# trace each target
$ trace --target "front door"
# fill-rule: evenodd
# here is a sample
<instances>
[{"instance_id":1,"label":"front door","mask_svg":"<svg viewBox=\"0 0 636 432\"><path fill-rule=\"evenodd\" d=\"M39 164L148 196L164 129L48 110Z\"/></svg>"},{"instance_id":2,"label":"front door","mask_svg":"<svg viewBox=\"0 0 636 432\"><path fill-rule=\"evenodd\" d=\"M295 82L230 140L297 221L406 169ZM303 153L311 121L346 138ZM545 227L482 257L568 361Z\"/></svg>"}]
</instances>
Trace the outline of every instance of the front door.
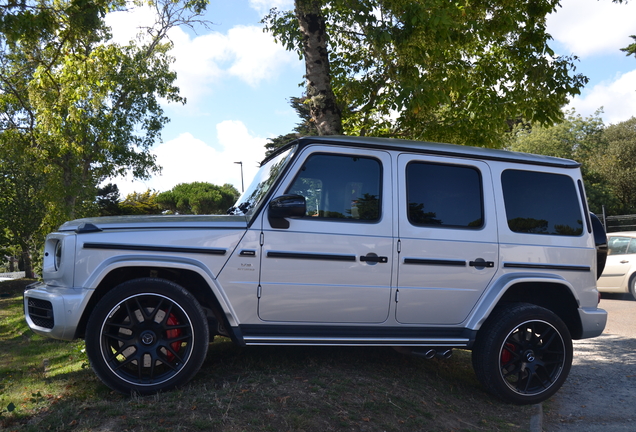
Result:
<instances>
[{"instance_id":1,"label":"front door","mask_svg":"<svg viewBox=\"0 0 636 432\"><path fill-rule=\"evenodd\" d=\"M275 195L287 194L302 195L307 202L307 211L303 218L289 218L289 228L273 228L265 214L263 218L263 239L258 311L261 320L273 322L339 323L378 323L387 320L391 296L391 272L394 246L391 207L391 158L387 152L365 150L363 155L351 150L329 151L330 147L313 147L309 146L297 159L290 175L285 179Z\"/></svg>"}]
</instances>

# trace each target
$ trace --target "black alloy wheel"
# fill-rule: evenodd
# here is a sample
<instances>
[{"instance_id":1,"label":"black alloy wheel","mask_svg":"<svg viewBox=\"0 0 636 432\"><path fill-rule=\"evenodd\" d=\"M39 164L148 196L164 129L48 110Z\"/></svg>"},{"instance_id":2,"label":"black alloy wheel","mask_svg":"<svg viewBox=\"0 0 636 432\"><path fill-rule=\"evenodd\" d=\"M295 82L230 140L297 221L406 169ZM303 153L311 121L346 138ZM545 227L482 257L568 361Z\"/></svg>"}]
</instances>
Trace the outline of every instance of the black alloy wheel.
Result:
<instances>
[{"instance_id":1,"label":"black alloy wheel","mask_svg":"<svg viewBox=\"0 0 636 432\"><path fill-rule=\"evenodd\" d=\"M564 323L552 312L538 306L527 304L515 304L493 312L478 334L473 351L473 365L478 378L492 393L504 400L518 404L529 404L541 402L556 393L567 377L571 366L573 351L570 334Z\"/></svg>"},{"instance_id":2,"label":"black alloy wheel","mask_svg":"<svg viewBox=\"0 0 636 432\"><path fill-rule=\"evenodd\" d=\"M169 389L186 383L196 374L204 360L207 352L209 330L203 310L191 294L178 285L164 280L145 278L123 283L107 294L95 307L87 325L86 338L87 352L93 368L102 381L113 389L123 393L147 394Z\"/></svg>"}]
</instances>

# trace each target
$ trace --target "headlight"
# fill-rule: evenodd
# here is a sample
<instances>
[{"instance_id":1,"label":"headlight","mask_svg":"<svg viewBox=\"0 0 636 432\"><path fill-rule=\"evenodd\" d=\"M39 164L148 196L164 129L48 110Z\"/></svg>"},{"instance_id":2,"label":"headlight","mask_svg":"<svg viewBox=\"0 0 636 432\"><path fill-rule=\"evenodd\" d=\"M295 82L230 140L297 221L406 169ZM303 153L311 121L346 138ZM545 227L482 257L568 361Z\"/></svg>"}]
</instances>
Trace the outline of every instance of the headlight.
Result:
<instances>
[{"instance_id":1,"label":"headlight","mask_svg":"<svg viewBox=\"0 0 636 432\"><path fill-rule=\"evenodd\" d=\"M62 241L57 241L55 248L54 257L54 266L56 271L59 270L61 264L62 254Z\"/></svg>"}]
</instances>

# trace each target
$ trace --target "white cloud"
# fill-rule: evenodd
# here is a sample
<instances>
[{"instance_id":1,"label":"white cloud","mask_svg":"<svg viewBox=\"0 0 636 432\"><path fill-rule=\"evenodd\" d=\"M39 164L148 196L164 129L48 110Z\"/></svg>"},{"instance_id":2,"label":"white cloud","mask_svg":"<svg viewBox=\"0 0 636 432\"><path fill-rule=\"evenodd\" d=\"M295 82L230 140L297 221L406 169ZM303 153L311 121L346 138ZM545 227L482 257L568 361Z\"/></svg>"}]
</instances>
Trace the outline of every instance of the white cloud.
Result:
<instances>
[{"instance_id":1,"label":"white cloud","mask_svg":"<svg viewBox=\"0 0 636 432\"><path fill-rule=\"evenodd\" d=\"M276 43L271 35L263 32L262 28L257 26L237 26L232 28L225 34L217 32L192 37L179 28L173 28L168 35L175 44L171 54L176 58L173 68L177 73L177 85L180 89L181 95L187 98L189 103L197 103L214 91L214 86L222 84L224 78L235 77L252 87L256 87L275 78L286 65L298 63L297 55L287 51L280 45Z\"/></svg>"},{"instance_id":2,"label":"white cloud","mask_svg":"<svg viewBox=\"0 0 636 432\"><path fill-rule=\"evenodd\" d=\"M606 124L614 124L627 120L636 115L636 70L618 76L616 80L610 82L606 82L596 85L582 95L574 98L568 108L575 108L578 113L585 117L591 115L598 109L603 107L604 113L602 116Z\"/></svg>"},{"instance_id":3,"label":"white cloud","mask_svg":"<svg viewBox=\"0 0 636 432\"><path fill-rule=\"evenodd\" d=\"M249 5L259 13L259 14L263 15L269 12L270 9L274 7L278 8L280 10L288 10L293 8L294 4L294 0L249 0Z\"/></svg>"},{"instance_id":4,"label":"white cloud","mask_svg":"<svg viewBox=\"0 0 636 432\"><path fill-rule=\"evenodd\" d=\"M223 69L225 63L231 59L231 52L225 36L219 33L214 33L198 36L193 39L180 28L175 28L170 33L170 37L175 45L171 53L175 58L172 68L177 74L176 84L179 88L182 96L186 97L189 103L195 103L201 100L213 90L214 85L220 83L226 73Z\"/></svg>"},{"instance_id":5,"label":"white cloud","mask_svg":"<svg viewBox=\"0 0 636 432\"><path fill-rule=\"evenodd\" d=\"M150 27L155 23L156 17L156 12L148 6L131 8L130 10L113 12L106 15L105 22L112 30L112 41L117 44L124 45L128 44L131 40L135 40L141 29Z\"/></svg>"},{"instance_id":6,"label":"white cloud","mask_svg":"<svg viewBox=\"0 0 636 432\"><path fill-rule=\"evenodd\" d=\"M562 8L557 8L557 12L548 16L547 23L548 31L555 40L565 45L568 52L561 54L568 54L572 53L582 58L593 55L611 52L622 55L619 50L632 42L628 35L636 34L636 2L630 2L626 4L617 4L607 0L562 0Z\"/></svg>"},{"instance_id":7,"label":"white cloud","mask_svg":"<svg viewBox=\"0 0 636 432\"><path fill-rule=\"evenodd\" d=\"M240 191L240 167L233 162L242 162L245 187L247 187L258 170L259 165L265 156L265 148L266 138L255 137L251 134L243 123L239 121L225 121L217 125L217 139L223 148L223 152L219 161L226 170L226 174L219 176L218 184L222 183L221 177L226 179L222 182L232 182Z\"/></svg>"},{"instance_id":8,"label":"white cloud","mask_svg":"<svg viewBox=\"0 0 636 432\"><path fill-rule=\"evenodd\" d=\"M247 26L239 25L228 30L226 34L218 32L212 32L194 37L177 27L170 30L168 35L174 44L171 55L176 59L171 68L177 72L176 84L180 89L180 93L192 104L200 101L213 92L216 85L222 85L223 79L230 77L235 77L252 87L256 87L265 82L272 80L289 64L297 64L299 60L295 54L287 51L259 26ZM125 44L136 37L139 27L148 27L154 22L155 12L147 7L140 7L127 12L117 12L109 14L105 20L112 29L114 43Z\"/></svg>"},{"instance_id":9,"label":"white cloud","mask_svg":"<svg viewBox=\"0 0 636 432\"><path fill-rule=\"evenodd\" d=\"M207 182L219 185L231 182L240 192L241 188L241 167L234 162L242 162L245 187L247 187L258 169L259 162L264 158L265 150L264 145L267 139L252 136L243 123L239 121L225 121L216 125L218 142L222 145L220 149L215 149L188 133L184 133L172 140L158 146L151 152L157 156L157 162L162 168L162 174L144 182L127 179L115 179L123 198L128 194L134 192L142 192L148 189L152 189L161 192L169 190L179 183Z\"/></svg>"},{"instance_id":10,"label":"white cloud","mask_svg":"<svg viewBox=\"0 0 636 432\"><path fill-rule=\"evenodd\" d=\"M231 29L228 33L229 46L235 60L228 70L230 74L238 77L253 87L257 86L262 81L270 80L285 64L298 62L297 55L285 50L283 46L274 42L273 38L270 34L263 32L262 28L253 26L238 26Z\"/></svg>"}]
</instances>

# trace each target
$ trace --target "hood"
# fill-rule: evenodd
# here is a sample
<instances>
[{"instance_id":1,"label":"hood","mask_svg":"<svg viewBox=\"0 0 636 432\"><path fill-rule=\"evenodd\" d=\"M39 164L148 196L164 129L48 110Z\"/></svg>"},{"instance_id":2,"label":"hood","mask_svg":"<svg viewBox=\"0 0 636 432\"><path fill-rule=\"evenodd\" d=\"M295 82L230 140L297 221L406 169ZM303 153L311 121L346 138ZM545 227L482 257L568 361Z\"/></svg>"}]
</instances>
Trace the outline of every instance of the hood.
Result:
<instances>
[{"instance_id":1,"label":"hood","mask_svg":"<svg viewBox=\"0 0 636 432\"><path fill-rule=\"evenodd\" d=\"M87 218L79 219L67 222L60 226L59 231L93 232L107 230L121 230L152 229L207 228L247 228L247 220L245 216L225 215L143 215L141 216L118 216Z\"/></svg>"}]
</instances>

